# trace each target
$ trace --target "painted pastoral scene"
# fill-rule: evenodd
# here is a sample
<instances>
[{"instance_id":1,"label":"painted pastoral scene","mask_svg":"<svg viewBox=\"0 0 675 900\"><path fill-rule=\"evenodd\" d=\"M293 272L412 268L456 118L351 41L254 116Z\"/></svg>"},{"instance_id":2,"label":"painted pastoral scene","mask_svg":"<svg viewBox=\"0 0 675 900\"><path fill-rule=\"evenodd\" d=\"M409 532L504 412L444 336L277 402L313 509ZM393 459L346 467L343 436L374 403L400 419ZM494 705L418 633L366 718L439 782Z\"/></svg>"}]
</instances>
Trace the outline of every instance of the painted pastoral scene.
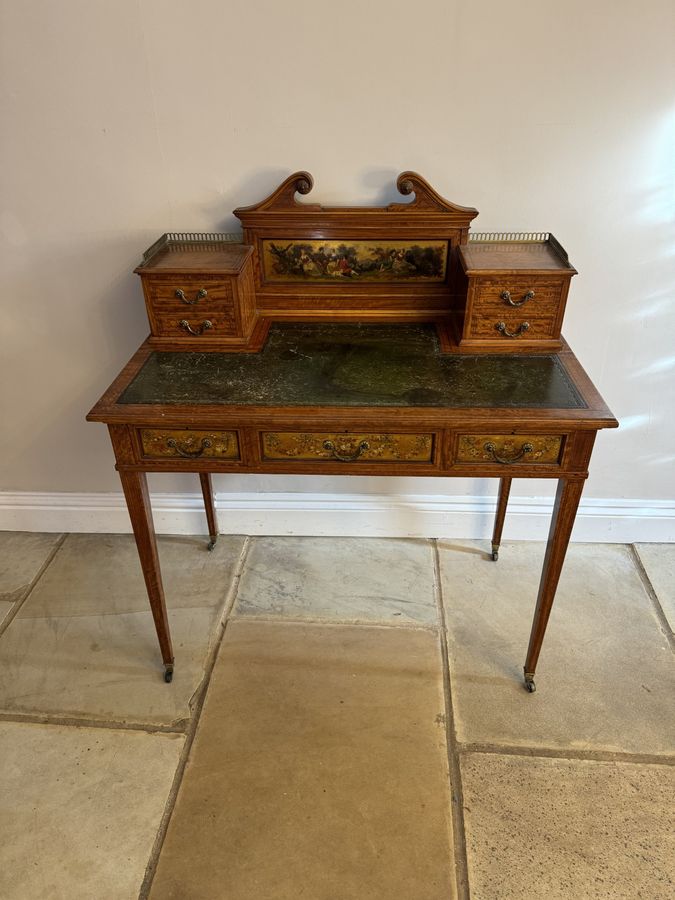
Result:
<instances>
[{"instance_id":1,"label":"painted pastoral scene","mask_svg":"<svg viewBox=\"0 0 675 900\"><path fill-rule=\"evenodd\" d=\"M269 281L292 281L314 279L333 282L343 279L363 280L406 281L412 279L438 282L445 280L447 260L447 241L432 241L422 245L408 241L375 242L371 241L282 241L263 240L263 251L265 278Z\"/></svg>"}]
</instances>

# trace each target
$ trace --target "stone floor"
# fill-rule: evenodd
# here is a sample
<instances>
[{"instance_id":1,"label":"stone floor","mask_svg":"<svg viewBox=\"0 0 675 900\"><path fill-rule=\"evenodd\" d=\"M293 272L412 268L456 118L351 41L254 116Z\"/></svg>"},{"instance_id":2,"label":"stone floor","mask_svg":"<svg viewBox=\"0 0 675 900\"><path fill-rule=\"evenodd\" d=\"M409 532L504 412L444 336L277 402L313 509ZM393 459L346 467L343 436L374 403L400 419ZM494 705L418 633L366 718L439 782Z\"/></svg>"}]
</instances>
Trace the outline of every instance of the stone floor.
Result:
<instances>
[{"instance_id":1,"label":"stone floor","mask_svg":"<svg viewBox=\"0 0 675 900\"><path fill-rule=\"evenodd\" d=\"M133 541L129 536L45 535L0 532L0 896L3 900L165 898L185 900L493 900L541 898L672 898L675 894L675 683L672 653L675 612L675 545L571 545L538 669L536 694L525 693L520 678L544 545L506 542L494 564L483 541L222 537L211 554L203 537L162 537L159 544L176 654L173 684L165 685Z\"/></svg>"}]
</instances>

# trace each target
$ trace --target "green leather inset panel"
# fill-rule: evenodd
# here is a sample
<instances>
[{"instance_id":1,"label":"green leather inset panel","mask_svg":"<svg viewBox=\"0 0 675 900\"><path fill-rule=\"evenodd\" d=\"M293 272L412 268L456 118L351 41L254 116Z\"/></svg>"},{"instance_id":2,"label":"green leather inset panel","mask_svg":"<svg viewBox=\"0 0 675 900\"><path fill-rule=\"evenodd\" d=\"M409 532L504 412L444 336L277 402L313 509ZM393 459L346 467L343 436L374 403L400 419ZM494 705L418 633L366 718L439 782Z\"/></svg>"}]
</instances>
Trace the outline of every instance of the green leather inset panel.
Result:
<instances>
[{"instance_id":1,"label":"green leather inset panel","mask_svg":"<svg viewBox=\"0 0 675 900\"><path fill-rule=\"evenodd\" d=\"M466 356L442 353L433 324L396 324L312 323L273 325L265 348L259 353L154 352L117 402L125 404L215 404L268 406L316 406L333 407L368 406L379 407L586 408L557 355L496 355Z\"/></svg>"}]
</instances>

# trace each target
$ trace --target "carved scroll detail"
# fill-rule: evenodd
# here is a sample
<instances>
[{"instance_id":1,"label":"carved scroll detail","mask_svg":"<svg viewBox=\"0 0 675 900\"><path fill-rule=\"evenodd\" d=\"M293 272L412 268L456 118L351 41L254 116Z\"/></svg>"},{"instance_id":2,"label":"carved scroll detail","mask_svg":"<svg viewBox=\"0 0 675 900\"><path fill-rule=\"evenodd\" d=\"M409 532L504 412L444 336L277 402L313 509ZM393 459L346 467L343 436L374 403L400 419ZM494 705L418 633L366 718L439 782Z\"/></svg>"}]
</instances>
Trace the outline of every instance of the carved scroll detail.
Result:
<instances>
[{"instance_id":1,"label":"carved scroll detail","mask_svg":"<svg viewBox=\"0 0 675 900\"><path fill-rule=\"evenodd\" d=\"M313 176L308 171L300 171L291 175L275 190L261 202L250 206L238 208L234 212L238 217L240 213L251 212L294 209L299 207L305 210L318 210L322 207L317 204L298 204L295 199L296 192L304 196L310 192L314 184Z\"/></svg>"},{"instance_id":2,"label":"carved scroll detail","mask_svg":"<svg viewBox=\"0 0 675 900\"><path fill-rule=\"evenodd\" d=\"M410 203L393 203L388 206L388 210L395 211L410 209L449 212L460 212L468 215L472 214L471 219L479 213L474 208L457 205L445 199L433 189L425 179L417 173L412 171L405 171L399 175L396 182L398 191L404 196L414 194L416 198Z\"/></svg>"},{"instance_id":3,"label":"carved scroll detail","mask_svg":"<svg viewBox=\"0 0 675 900\"><path fill-rule=\"evenodd\" d=\"M425 179L416 172L406 171L399 175L396 182L399 193L405 196L415 194L411 203L393 203L385 207L323 207L319 204L305 204L296 202L296 194L306 195L313 189L314 181L310 173L305 171L300 171L291 175L274 191L260 203L236 209L233 213L240 218L248 213L271 212L280 212L294 210L313 212L319 211L332 213L341 212L352 212L356 213L406 211L454 213L465 217L467 225L479 213L476 209L455 204L445 199L433 189Z\"/></svg>"}]
</instances>

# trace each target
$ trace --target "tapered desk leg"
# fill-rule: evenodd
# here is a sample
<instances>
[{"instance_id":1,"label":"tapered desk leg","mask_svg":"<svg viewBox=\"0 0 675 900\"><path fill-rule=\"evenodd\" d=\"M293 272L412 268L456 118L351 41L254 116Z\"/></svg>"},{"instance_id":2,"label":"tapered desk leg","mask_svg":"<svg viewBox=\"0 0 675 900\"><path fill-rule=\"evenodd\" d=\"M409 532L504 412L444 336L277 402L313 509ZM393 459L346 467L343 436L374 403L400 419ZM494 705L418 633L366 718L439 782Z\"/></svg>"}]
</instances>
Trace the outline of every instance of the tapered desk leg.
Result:
<instances>
[{"instance_id":1,"label":"tapered desk leg","mask_svg":"<svg viewBox=\"0 0 675 900\"><path fill-rule=\"evenodd\" d=\"M208 546L209 551L213 551L218 535L218 527L212 485L211 475L207 472L203 472L199 474L204 501L210 539Z\"/></svg>"},{"instance_id":2,"label":"tapered desk leg","mask_svg":"<svg viewBox=\"0 0 675 900\"><path fill-rule=\"evenodd\" d=\"M159 643L165 670L165 681L172 681L174 659L162 582L146 476L144 472L123 470L119 472L136 542Z\"/></svg>"},{"instance_id":3,"label":"tapered desk leg","mask_svg":"<svg viewBox=\"0 0 675 900\"><path fill-rule=\"evenodd\" d=\"M500 486L492 542L492 560L497 561L509 495L512 481L511 477L502 477L500 480Z\"/></svg>"},{"instance_id":4,"label":"tapered desk leg","mask_svg":"<svg viewBox=\"0 0 675 900\"><path fill-rule=\"evenodd\" d=\"M531 692L535 691L534 674L556 591L584 484L583 480L560 479L558 485L535 611L528 650L524 669L526 689Z\"/></svg>"}]
</instances>

